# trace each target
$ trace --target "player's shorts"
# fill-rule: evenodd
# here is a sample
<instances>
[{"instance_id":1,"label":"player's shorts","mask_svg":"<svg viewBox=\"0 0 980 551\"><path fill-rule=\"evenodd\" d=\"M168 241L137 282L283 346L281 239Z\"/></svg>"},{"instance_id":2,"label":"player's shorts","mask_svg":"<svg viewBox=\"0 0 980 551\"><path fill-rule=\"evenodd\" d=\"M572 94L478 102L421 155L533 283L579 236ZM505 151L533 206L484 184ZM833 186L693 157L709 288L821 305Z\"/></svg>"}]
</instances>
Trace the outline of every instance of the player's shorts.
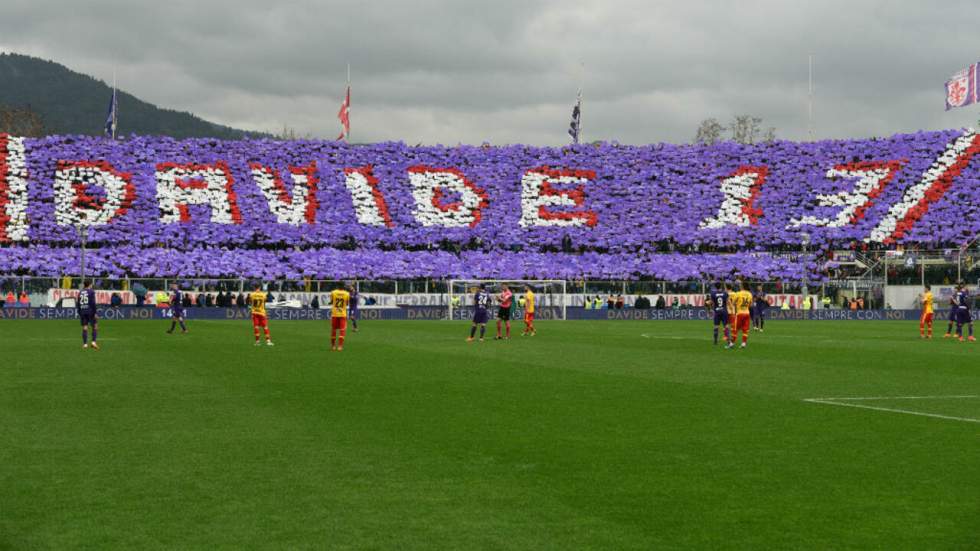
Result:
<instances>
[{"instance_id":1,"label":"player's shorts","mask_svg":"<svg viewBox=\"0 0 980 551\"><path fill-rule=\"evenodd\" d=\"M505 321L511 321L511 311L509 307L502 307L498 309L498 313L497 315L498 319Z\"/></svg>"},{"instance_id":2,"label":"player's shorts","mask_svg":"<svg viewBox=\"0 0 980 551\"><path fill-rule=\"evenodd\" d=\"M927 313L923 312L920 318L920 323L923 324L931 324L933 321L933 312L929 312Z\"/></svg>"},{"instance_id":3,"label":"player's shorts","mask_svg":"<svg viewBox=\"0 0 980 551\"><path fill-rule=\"evenodd\" d=\"M350 308L348 312L348 318L353 319L357 319L358 315L358 310L355 308Z\"/></svg>"},{"instance_id":4,"label":"player's shorts","mask_svg":"<svg viewBox=\"0 0 980 551\"><path fill-rule=\"evenodd\" d=\"M954 306L949 309L948 314L948 321L952 322L956 321L957 317L957 310L959 309Z\"/></svg>"},{"instance_id":5,"label":"player's shorts","mask_svg":"<svg viewBox=\"0 0 980 551\"><path fill-rule=\"evenodd\" d=\"M534 320L534 312L525 312L524 317L524 321L527 323L532 323Z\"/></svg>"},{"instance_id":6,"label":"player's shorts","mask_svg":"<svg viewBox=\"0 0 980 551\"><path fill-rule=\"evenodd\" d=\"M750 328L750 314L740 313L736 315L736 319L735 326L736 331L743 331L747 332Z\"/></svg>"},{"instance_id":7,"label":"player's shorts","mask_svg":"<svg viewBox=\"0 0 980 551\"><path fill-rule=\"evenodd\" d=\"M252 313L252 318L253 326L260 327L267 327L267 316Z\"/></svg>"},{"instance_id":8,"label":"player's shorts","mask_svg":"<svg viewBox=\"0 0 980 551\"><path fill-rule=\"evenodd\" d=\"M474 313L473 320L473 324L487 324L489 316L486 309L476 309Z\"/></svg>"},{"instance_id":9,"label":"player's shorts","mask_svg":"<svg viewBox=\"0 0 980 551\"><path fill-rule=\"evenodd\" d=\"M172 318L176 319L185 317L184 316L184 312L183 308L172 308L171 311Z\"/></svg>"},{"instance_id":10,"label":"player's shorts","mask_svg":"<svg viewBox=\"0 0 980 551\"><path fill-rule=\"evenodd\" d=\"M972 317L970 312L968 308L958 308L956 316L956 323L963 324L972 323Z\"/></svg>"},{"instance_id":11,"label":"player's shorts","mask_svg":"<svg viewBox=\"0 0 980 551\"><path fill-rule=\"evenodd\" d=\"M724 312L714 311L714 325L728 325L729 319L728 312Z\"/></svg>"},{"instance_id":12,"label":"player's shorts","mask_svg":"<svg viewBox=\"0 0 980 551\"><path fill-rule=\"evenodd\" d=\"M85 313L80 313L80 321L82 326L89 325L93 325L96 323L97 319L95 314Z\"/></svg>"},{"instance_id":13,"label":"player's shorts","mask_svg":"<svg viewBox=\"0 0 980 551\"><path fill-rule=\"evenodd\" d=\"M347 325L347 317L331 317L331 329L338 329L345 332Z\"/></svg>"}]
</instances>

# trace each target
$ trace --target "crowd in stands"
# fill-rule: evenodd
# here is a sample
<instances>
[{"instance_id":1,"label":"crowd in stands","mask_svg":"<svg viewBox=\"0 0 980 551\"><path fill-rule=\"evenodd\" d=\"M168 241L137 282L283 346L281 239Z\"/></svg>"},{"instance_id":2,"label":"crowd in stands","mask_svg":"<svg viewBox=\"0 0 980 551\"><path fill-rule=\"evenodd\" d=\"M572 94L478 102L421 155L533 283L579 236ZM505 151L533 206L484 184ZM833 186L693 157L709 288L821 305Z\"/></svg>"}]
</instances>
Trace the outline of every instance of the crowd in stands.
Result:
<instances>
[{"instance_id":1,"label":"crowd in stands","mask_svg":"<svg viewBox=\"0 0 980 551\"><path fill-rule=\"evenodd\" d=\"M980 176L978 163L956 163L946 172L938 173L944 152L970 137L951 129L878 139L796 143L622 146L615 143L556 148L519 145L500 147L417 147L388 143L353 147L331 142L299 142L177 140L146 136L120 141L109 148L98 138L58 136L27 142L28 165L55 173L55 185L33 179L50 172L38 168L28 175L28 198L22 202L25 240L0 244L0 273L53 276L77 272L76 239L70 227L89 222L89 273L121 277L369 278L620 279L651 277L669 281L740 276L764 280L826 277L834 267L824 254L833 249L869 250L896 247L895 241L934 248L957 247L980 231L980 187L965 185ZM928 205L910 205L915 187L941 174L950 188L927 193ZM77 204L69 200L90 187L113 197L99 204ZM844 194L853 200L853 213L824 198ZM865 196L852 195L865 178L880 185ZM207 193L173 183L192 180L207 184ZM112 170L65 163L65 159L86 159ZM745 186L746 203L730 190ZM904 213L895 224L886 223L893 212Z\"/></svg>"}]
</instances>

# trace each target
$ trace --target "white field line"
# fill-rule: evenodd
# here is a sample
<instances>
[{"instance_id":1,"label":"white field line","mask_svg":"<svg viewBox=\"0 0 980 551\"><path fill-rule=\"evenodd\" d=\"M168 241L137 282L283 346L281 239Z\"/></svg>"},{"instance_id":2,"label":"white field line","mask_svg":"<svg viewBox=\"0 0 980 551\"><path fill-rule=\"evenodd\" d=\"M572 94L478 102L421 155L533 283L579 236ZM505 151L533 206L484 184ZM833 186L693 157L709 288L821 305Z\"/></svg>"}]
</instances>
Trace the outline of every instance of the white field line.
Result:
<instances>
[{"instance_id":1,"label":"white field line","mask_svg":"<svg viewBox=\"0 0 980 551\"><path fill-rule=\"evenodd\" d=\"M897 400L902 399L909 400L932 399L961 399L980 398L980 395L932 395L930 396L885 396L863 397L828 397L807 399L804 401L833 401L842 400L846 401L867 400Z\"/></svg>"},{"instance_id":2,"label":"white field line","mask_svg":"<svg viewBox=\"0 0 980 551\"><path fill-rule=\"evenodd\" d=\"M912 415L980 424L980 419L974 418L951 416L918 411L850 403L840 400L876 400L899 399L915 400L926 399L963 399L976 398L979 396L973 395L950 395L948 396L910 396L888 397L865 397L843 398L812 398L802 400L805 402L839 406Z\"/></svg>"}]
</instances>

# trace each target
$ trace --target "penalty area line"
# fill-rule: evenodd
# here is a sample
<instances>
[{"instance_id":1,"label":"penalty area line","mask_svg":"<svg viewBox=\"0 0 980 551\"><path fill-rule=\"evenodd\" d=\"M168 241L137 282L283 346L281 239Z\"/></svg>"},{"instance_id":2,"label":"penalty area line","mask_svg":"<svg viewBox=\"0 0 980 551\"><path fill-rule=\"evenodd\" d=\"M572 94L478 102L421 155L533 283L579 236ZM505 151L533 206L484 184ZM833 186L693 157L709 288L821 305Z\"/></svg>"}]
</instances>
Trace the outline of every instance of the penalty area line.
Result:
<instances>
[{"instance_id":1,"label":"penalty area line","mask_svg":"<svg viewBox=\"0 0 980 551\"><path fill-rule=\"evenodd\" d=\"M878 397L844 398L832 399L818 398L802 399L805 402L855 408L896 413L949 420L964 422L976 423L980 424L980 419L965 417L960 417L910 410L844 402L839 400L860 400L909 399L933 399L946 398L951 399L976 398L977 396L970 395L968 396L940 396L918 397Z\"/></svg>"}]
</instances>

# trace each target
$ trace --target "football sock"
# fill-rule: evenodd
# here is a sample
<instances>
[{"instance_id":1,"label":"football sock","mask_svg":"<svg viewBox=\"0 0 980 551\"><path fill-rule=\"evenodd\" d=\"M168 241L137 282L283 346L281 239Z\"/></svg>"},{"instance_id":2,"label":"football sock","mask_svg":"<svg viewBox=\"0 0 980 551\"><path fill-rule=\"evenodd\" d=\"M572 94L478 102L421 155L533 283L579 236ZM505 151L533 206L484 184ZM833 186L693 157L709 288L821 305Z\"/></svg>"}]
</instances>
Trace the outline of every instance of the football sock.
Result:
<instances>
[{"instance_id":1,"label":"football sock","mask_svg":"<svg viewBox=\"0 0 980 551\"><path fill-rule=\"evenodd\" d=\"M331 347L334 347L336 343L336 330L332 328L331 332L331 336L330 341L331 343Z\"/></svg>"},{"instance_id":2,"label":"football sock","mask_svg":"<svg viewBox=\"0 0 980 551\"><path fill-rule=\"evenodd\" d=\"M969 336L972 337L974 333L973 334L974 328L972 323L968 325Z\"/></svg>"},{"instance_id":3,"label":"football sock","mask_svg":"<svg viewBox=\"0 0 980 551\"><path fill-rule=\"evenodd\" d=\"M508 322L505 324L506 328L506 335L508 338L510 337L511 327L510 323Z\"/></svg>"},{"instance_id":4,"label":"football sock","mask_svg":"<svg viewBox=\"0 0 980 551\"><path fill-rule=\"evenodd\" d=\"M480 328L480 338L483 339L486 331L486 327L485 325L481 325Z\"/></svg>"},{"instance_id":5,"label":"football sock","mask_svg":"<svg viewBox=\"0 0 980 551\"><path fill-rule=\"evenodd\" d=\"M270 332L267 326L265 327L264 328L264 332L266 340L271 340Z\"/></svg>"},{"instance_id":6,"label":"football sock","mask_svg":"<svg viewBox=\"0 0 980 551\"><path fill-rule=\"evenodd\" d=\"M87 328L83 328L82 331L82 338L83 344L87 344L88 340L88 335Z\"/></svg>"},{"instance_id":7,"label":"football sock","mask_svg":"<svg viewBox=\"0 0 980 551\"><path fill-rule=\"evenodd\" d=\"M92 341L94 344L97 340L97 326L93 325L92 328Z\"/></svg>"},{"instance_id":8,"label":"football sock","mask_svg":"<svg viewBox=\"0 0 980 551\"><path fill-rule=\"evenodd\" d=\"M184 322L182 318L179 322L182 331L186 331L187 330L185 322Z\"/></svg>"},{"instance_id":9,"label":"football sock","mask_svg":"<svg viewBox=\"0 0 980 551\"><path fill-rule=\"evenodd\" d=\"M713 340L714 344L718 344L718 339L719 331L717 326L716 326L713 331Z\"/></svg>"},{"instance_id":10,"label":"football sock","mask_svg":"<svg viewBox=\"0 0 980 551\"><path fill-rule=\"evenodd\" d=\"M476 325L474 325L471 327L470 336L471 339L475 337L476 329L477 329Z\"/></svg>"},{"instance_id":11,"label":"football sock","mask_svg":"<svg viewBox=\"0 0 980 551\"><path fill-rule=\"evenodd\" d=\"M173 332L175 328L177 323L176 321L172 321L171 326L169 330L171 332Z\"/></svg>"}]
</instances>

